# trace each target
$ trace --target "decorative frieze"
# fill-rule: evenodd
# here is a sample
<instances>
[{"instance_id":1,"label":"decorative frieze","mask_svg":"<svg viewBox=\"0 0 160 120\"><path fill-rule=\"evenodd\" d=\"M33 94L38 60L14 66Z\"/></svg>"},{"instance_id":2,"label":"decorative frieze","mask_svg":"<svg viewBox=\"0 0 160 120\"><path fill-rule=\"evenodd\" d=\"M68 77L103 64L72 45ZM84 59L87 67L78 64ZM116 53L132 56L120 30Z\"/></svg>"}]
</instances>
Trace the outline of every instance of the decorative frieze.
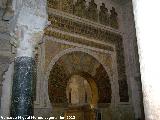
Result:
<instances>
[{"instance_id":1,"label":"decorative frieze","mask_svg":"<svg viewBox=\"0 0 160 120\"><path fill-rule=\"evenodd\" d=\"M95 0L91 0L89 3L89 6L87 12L88 13L86 17L91 20L96 21L98 20L98 13L97 6L94 1Z\"/></svg>"},{"instance_id":2,"label":"decorative frieze","mask_svg":"<svg viewBox=\"0 0 160 120\"><path fill-rule=\"evenodd\" d=\"M104 3L103 2L101 6L100 6L99 19L100 23L104 24L105 25L109 25L109 16L108 9L106 8Z\"/></svg>"},{"instance_id":3,"label":"decorative frieze","mask_svg":"<svg viewBox=\"0 0 160 120\"><path fill-rule=\"evenodd\" d=\"M63 4L61 4L62 8L62 11L70 13L73 13L73 8L74 10L73 6L74 8L73 4L73 0L63 0ZM52 0L52 1L53 1L54 0Z\"/></svg>"},{"instance_id":4,"label":"decorative frieze","mask_svg":"<svg viewBox=\"0 0 160 120\"><path fill-rule=\"evenodd\" d=\"M83 22L74 21L70 19L59 16L58 15L50 14L49 17L49 21L51 21L51 23L50 27L59 29L60 30L69 32L85 36L91 38L100 40L106 42L114 40L115 36L119 41L121 37L121 35L110 32L110 31L95 27L95 26L90 25L82 23Z\"/></svg>"},{"instance_id":5,"label":"decorative frieze","mask_svg":"<svg viewBox=\"0 0 160 120\"><path fill-rule=\"evenodd\" d=\"M73 10L74 15L81 17L84 17L85 19L86 15L86 5L85 7L86 1L82 0L77 0L77 1L74 6L74 12Z\"/></svg>"},{"instance_id":6,"label":"decorative frieze","mask_svg":"<svg viewBox=\"0 0 160 120\"><path fill-rule=\"evenodd\" d=\"M114 28L118 29L118 17L117 19L118 14L116 12L114 7L111 8L113 9L109 11L111 12L110 19L110 26Z\"/></svg>"},{"instance_id":7,"label":"decorative frieze","mask_svg":"<svg viewBox=\"0 0 160 120\"><path fill-rule=\"evenodd\" d=\"M88 6L86 5L86 1L84 0L77 0L74 4L73 0L48 0L48 7L51 8L63 11L64 12L65 12L76 15L77 16L88 19L93 21L98 22L104 25L112 27L116 29L119 27L118 20L117 16L118 16L117 12L116 12L114 7L112 7L112 11L111 9L109 14L108 11L108 10L103 2L101 6L100 7L100 11L98 11L97 6L97 5L94 0L92 0L90 1Z\"/></svg>"},{"instance_id":8,"label":"decorative frieze","mask_svg":"<svg viewBox=\"0 0 160 120\"><path fill-rule=\"evenodd\" d=\"M59 39L60 40L66 40L70 42L77 43L89 46L98 48L111 51L114 51L113 47L101 44L100 44L90 41L84 40L86 39L78 38L73 36L67 35L69 34L64 34L59 32L46 30L45 35L50 36L52 36Z\"/></svg>"}]
</instances>

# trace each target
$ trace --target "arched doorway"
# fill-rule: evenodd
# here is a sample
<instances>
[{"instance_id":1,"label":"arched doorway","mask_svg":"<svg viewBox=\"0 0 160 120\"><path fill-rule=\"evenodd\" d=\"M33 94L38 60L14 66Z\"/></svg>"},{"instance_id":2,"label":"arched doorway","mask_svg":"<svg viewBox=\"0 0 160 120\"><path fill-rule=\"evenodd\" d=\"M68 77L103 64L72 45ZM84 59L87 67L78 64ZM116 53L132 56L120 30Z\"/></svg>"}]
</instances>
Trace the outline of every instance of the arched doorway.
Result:
<instances>
[{"instance_id":1,"label":"arched doorway","mask_svg":"<svg viewBox=\"0 0 160 120\"><path fill-rule=\"evenodd\" d=\"M97 88L95 85L97 84L90 84L85 78L78 74L76 75L72 75L68 82L66 92L67 97L69 105L72 106L82 106L87 104L91 105L95 103L91 103L93 102L93 98L97 97L97 101L98 99L98 95L95 93L98 93L98 89L92 89L94 88L92 87Z\"/></svg>"},{"instance_id":2,"label":"arched doorway","mask_svg":"<svg viewBox=\"0 0 160 120\"><path fill-rule=\"evenodd\" d=\"M111 88L110 79L107 72L106 71L102 64L99 62L93 57L87 53L86 53L79 51L74 51L64 55L57 60L53 66L50 72L48 83L48 87L49 97L51 103L53 107L58 104L66 108L69 108L69 104L73 101L70 99L72 96L71 90L68 87L71 80L72 79L77 75L78 79L82 79L89 85L91 90L90 94L86 92L86 96L84 95L82 96L87 98L87 105L82 102L82 106L81 104L80 106L81 102L78 107L81 109L86 109L86 107L89 111L96 108L100 104L110 104L111 102L111 92L112 94ZM95 115L91 114L92 118ZM74 102L76 103L77 102L78 104L78 100ZM85 94L85 91L81 93ZM84 101L85 99L81 100Z\"/></svg>"},{"instance_id":3,"label":"arched doorway","mask_svg":"<svg viewBox=\"0 0 160 120\"><path fill-rule=\"evenodd\" d=\"M93 78L92 78L86 73L80 73L79 71L79 73L72 75L71 76L68 82L66 92L67 97L68 101L68 108L66 110L65 115L68 116L76 116L77 119L83 120L83 118L90 120L94 120L94 119L96 116L96 111L98 100L98 89L95 82L94 82Z\"/></svg>"}]
</instances>

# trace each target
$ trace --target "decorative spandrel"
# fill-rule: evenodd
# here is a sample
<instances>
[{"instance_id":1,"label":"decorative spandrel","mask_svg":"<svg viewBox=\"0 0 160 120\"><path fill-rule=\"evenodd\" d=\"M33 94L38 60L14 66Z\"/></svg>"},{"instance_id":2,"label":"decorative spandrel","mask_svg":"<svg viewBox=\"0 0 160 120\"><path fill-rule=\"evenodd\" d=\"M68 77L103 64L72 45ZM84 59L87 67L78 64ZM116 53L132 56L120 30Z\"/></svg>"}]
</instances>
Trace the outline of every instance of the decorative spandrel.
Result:
<instances>
[{"instance_id":1,"label":"decorative spandrel","mask_svg":"<svg viewBox=\"0 0 160 120\"><path fill-rule=\"evenodd\" d=\"M116 16L118 16L117 12L116 12L114 7L111 8L113 9L109 11L111 12L110 19L110 26L117 29L118 27L118 17Z\"/></svg>"},{"instance_id":2,"label":"decorative spandrel","mask_svg":"<svg viewBox=\"0 0 160 120\"><path fill-rule=\"evenodd\" d=\"M86 17L86 5L85 7L86 1L84 0L77 0L77 1L74 6L74 12L73 10L74 15L81 17Z\"/></svg>"},{"instance_id":3,"label":"decorative spandrel","mask_svg":"<svg viewBox=\"0 0 160 120\"><path fill-rule=\"evenodd\" d=\"M100 6L99 19L100 23L105 25L109 25L109 16L108 9L106 8L104 3L103 2L101 6Z\"/></svg>"},{"instance_id":4,"label":"decorative spandrel","mask_svg":"<svg viewBox=\"0 0 160 120\"><path fill-rule=\"evenodd\" d=\"M95 22L98 22L104 25L112 27L116 29L118 29L119 26L118 21L118 15L114 7L112 7L112 10L108 10L103 2L101 6L100 5L100 9L98 12L98 7L94 0L92 0L90 1L88 7L86 4L86 0L77 0L74 4L73 0L48 0L48 7L51 8L55 9L72 14L80 17L88 19Z\"/></svg>"},{"instance_id":5,"label":"decorative spandrel","mask_svg":"<svg viewBox=\"0 0 160 120\"><path fill-rule=\"evenodd\" d=\"M98 20L98 13L97 6L94 1L95 0L91 0L91 2L89 2L88 13L87 18L91 20L96 21Z\"/></svg>"}]
</instances>

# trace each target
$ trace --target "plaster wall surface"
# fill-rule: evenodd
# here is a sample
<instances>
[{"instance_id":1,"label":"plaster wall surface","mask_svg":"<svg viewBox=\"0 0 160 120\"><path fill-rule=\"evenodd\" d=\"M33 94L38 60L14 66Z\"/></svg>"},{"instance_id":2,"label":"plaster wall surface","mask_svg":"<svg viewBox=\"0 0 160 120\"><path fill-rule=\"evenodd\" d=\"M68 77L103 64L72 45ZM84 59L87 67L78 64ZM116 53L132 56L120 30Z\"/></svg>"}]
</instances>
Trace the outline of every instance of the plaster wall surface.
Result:
<instances>
[{"instance_id":1,"label":"plaster wall surface","mask_svg":"<svg viewBox=\"0 0 160 120\"><path fill-rule=\"evenodd\" d=\"M11 100L12 86L12 82L14 67L13 63L11 64L10 64L8 69L3 76L3 80L4 79L2 83L3 87L2 85L2 89L1 104L0 115L4 117L6 117L10 116L10 110Z\"/></svg>"},{"instance_id":2,"label":"plaster wall surface","mask_svg":"<svg viewBox=\"0 0 160 120\"><path fill-rule=\"evenodd\" d=\"M141 83L140 74L139 57L137 47L137 42L135 26L134 20L133 9L132 3L131 1L127 2L129 3L123 4L122 9L122 25L121 30L123 33L123 41L125 52L126 69L128 80L128 84L130 88L130 90L131 102L133 103L133 107L135 114L136 119L144 118L143 117L143 108L142 101L141 96L142 98Z\"/></svg>"}]
</instances>

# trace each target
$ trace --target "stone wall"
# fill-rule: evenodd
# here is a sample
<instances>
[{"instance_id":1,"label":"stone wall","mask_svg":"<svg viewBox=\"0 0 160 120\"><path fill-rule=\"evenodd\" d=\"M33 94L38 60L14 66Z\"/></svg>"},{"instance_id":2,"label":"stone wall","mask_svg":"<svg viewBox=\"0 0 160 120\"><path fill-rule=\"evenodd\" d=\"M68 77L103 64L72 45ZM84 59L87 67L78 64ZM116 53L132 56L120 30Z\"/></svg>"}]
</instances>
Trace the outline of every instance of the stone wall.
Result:
<instances>
[{"instance_id":1,"label":"stone wall","mask_svg":"<svg viewBox=\"0 0 160 120\"><path fill-rule=\"evenodd\" d=\"M6 14L8 9L6 9L7 5L7 1L6 0L2 0L1 2L0 0L0 98L3 103L4 99L4 98L10 98L10 88L11 86L9 85L11 80L11 76L12 70L9 69L9 65L11 64L12 60L12 58L15 56L12 53L12 48L10 42L11 39L9 33L9 20L11 19L4 20L4 16L6 18L8 17L9 19L9 14ZM9 106L8 105L4 106L5 104L2 104L2 102L0 108L2 109L9 108ZM2 91L3 87L4 89L4 84L6 88L8 86L8 92L9 92L7 97L7 89L6 92ZM4 114L4 111L8 111L7 110L3 110L3 111L1 110L1 113L3 112ZM8 101L10 101L11 100L7 99L7 102L6 103L10 103ZM2 99L1 96L6 96ZM7 84L8 82L8 85ZM8 112L5 112L6 113Z\"/></svg>"},{"instance_id":2,"label":"stone wall","mask_svg":"<svg viewBox=\"0 0 160 120\"><path fill-rule=\"evenodd\" d=\"M127 3L123 4L122 9L122 26L121 30L124 34L123 35L123 41L125 52L125 61L128 80L129 85L130 89L130 91L131 101L132 101L135 114L135 118L138 119L144 119L143 107L142 92L141 80L139 60L138 50L136 34L134 19L132 4L132 2L130 1Z\"/></svg>"}]
</instances>

